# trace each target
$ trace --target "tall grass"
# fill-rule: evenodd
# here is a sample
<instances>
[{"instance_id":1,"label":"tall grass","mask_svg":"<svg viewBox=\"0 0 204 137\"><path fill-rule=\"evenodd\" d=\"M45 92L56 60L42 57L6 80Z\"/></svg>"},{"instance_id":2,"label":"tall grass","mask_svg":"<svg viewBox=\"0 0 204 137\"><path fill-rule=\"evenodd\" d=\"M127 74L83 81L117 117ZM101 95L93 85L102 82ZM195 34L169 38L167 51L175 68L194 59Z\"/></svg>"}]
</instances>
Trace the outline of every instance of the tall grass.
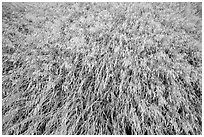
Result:
<instances>
[{"instance_id":1,"label":"tall grass","mask_svg":"<svg viewBox=\"0 0 204 137\"><path fill-rule=\"evenodd\" d=\"M202 3L196 3L2 3L2 10L2 42L2 117L2 133L6 135L15 134L32 135L73 134L82 135L86 134L95 135L105 135L109 134L120 135L151 135L202 134L202 48L197 46L202 42L201 36L202 18Z\"/></svg>"}]
</instances>

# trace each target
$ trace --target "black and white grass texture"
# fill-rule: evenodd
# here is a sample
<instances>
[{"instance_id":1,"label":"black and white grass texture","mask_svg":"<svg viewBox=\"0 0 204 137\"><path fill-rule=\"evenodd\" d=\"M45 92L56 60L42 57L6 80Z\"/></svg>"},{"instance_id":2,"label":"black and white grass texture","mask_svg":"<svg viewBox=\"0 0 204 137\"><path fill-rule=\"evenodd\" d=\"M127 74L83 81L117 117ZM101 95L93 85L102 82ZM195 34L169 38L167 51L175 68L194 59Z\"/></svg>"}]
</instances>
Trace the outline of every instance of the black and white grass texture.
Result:
<instances>
[{"instance_id":1,"label":"black and white grass texture","mask_svg":"<svg viewBox=\"0 0 204 137\"><path fill-rule=\"evenodd\" d=\"M94 2L46 3L10 3L2 2L2 135L9 135L202 135L202 2L189 2L141 3L137 2L127 3L123 2L101 3Z\"/></svg>"}]
</instances>

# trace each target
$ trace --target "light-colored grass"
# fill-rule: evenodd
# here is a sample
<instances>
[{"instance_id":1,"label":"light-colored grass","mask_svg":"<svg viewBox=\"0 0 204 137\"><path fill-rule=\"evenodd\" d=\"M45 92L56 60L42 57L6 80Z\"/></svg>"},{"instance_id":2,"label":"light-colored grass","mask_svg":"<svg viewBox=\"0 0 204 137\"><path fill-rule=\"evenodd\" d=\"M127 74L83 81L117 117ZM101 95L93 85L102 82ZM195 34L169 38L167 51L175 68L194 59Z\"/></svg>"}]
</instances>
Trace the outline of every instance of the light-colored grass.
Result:
<instances>
[{"instance_id":1,"label":"light-colored grass","mask_svg":"<svg viewBox=\"0 0 204 137\"><path fill-rule=\"evenodd\" d=\"M2 70L2 134L44 135L59 134L81 135L86 134L97 135L116 134L114 135L135 134L143 135L150 134L159 135L202 134L202 46L197 46L202 44L202 3L196 3L42 3L3 3L2 34Z\"/></svg>"}]
</instances>

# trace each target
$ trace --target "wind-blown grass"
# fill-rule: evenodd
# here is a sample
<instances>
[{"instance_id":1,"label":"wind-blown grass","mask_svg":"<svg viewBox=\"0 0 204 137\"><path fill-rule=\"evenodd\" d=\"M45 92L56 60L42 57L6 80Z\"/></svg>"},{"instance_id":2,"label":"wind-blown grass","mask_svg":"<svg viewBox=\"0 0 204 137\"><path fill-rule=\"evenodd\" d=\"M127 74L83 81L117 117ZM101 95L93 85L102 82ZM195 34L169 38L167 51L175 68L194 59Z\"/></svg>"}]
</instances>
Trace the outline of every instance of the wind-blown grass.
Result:
<instances>
[{"instance_id":1,"label":"wind-blown grass","mask_svg":"<svg viewBox=\"0 0 204 137\"><path fill-rule=\"evenodd\" d=\"M101 134L128 135L137 134L141 135L152 134L157 135L202 134L202 37L202 3L197 3L2 3L2 10L2 79L2 134L42 135L61 134L93 134L97 135Z\"/></svg>"}]
</instances>

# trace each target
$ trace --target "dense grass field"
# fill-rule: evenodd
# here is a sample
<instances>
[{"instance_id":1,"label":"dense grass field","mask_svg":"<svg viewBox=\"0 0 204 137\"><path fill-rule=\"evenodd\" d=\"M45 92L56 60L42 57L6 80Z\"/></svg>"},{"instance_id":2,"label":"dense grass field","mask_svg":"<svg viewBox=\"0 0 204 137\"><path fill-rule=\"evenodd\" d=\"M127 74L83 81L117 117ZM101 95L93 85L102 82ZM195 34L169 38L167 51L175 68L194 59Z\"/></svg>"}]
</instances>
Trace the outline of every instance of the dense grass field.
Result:
<instances>
[{"instance_id":1,"label":"dense grass field","mask_svg":"<svg viewBox=\"0 0 204 137\"><path fill-rule=\"evenodd\" d=\"M7 135L13 134L34 135L46 135L57 134L82 135L86 134L97 135L135 135L181 135L202 134L202 3L2 3L2 134Z\"/></svg>"}]
</instances>

